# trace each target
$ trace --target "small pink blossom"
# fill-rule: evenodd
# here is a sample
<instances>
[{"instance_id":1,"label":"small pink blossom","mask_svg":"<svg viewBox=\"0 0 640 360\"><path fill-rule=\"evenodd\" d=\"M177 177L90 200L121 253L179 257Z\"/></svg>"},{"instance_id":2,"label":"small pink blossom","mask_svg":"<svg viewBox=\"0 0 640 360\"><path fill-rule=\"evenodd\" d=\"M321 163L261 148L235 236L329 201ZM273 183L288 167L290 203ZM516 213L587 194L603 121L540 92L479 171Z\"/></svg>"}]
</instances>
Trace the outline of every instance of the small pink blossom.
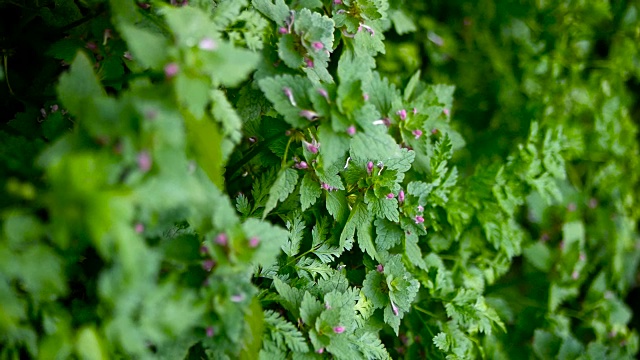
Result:
<instances>
[{"instance_id":1,"label":"small pink blossom","mask_svg":"<svg viewBox=\"0 0 640 360\"><path fill-rule=\"evenodd\" d=\"M254 236L249 239L249 246L252 248L256 248L260 243L260 239L258 237Z\"/></svg>"},{"instance_id":2,"label":"small pink blossom","mask_svg":"<svg viewBox=\"0 0 640 360\"><path fill-rule=\"evenodd\" d=\"M318 114L315 112L311 110L304 110L300 111L299 115L305 118L310 121L314 121L318 119Z\"/></svg>"},{"instance_id":3,"label":"small pink blossom","mask_svg":"<svg viewBox=\"0 0 640 360\"><path fill-rule=\"evenodd\" d=\"M90 50L93 51L97 50L97 44L94 42L87 42L85 47Z\"/></svg>"},{"instance_id":4,"label":"small pink blossom","mask_svg":"<svg viewBox=\"0 0 640 360\"><path fill-rule=\"evenodd\" d=\"M287 87L283 87L283 92L288 99L292 106L297 106L291 88Z\"/></svg>"},{"instance_id":5,"label":"small pink blossom","mask_svg":"<svg viewBox=\"0 0 640 360\"><path fill-rule=\"evenodd\" d=\"M322 50L324 47L323 43L318 41L312 43L312 47L316 50Z\"/></svg>"},{"instance_id":6,"label":"small pink blossom","mask_svg":"<svg viewBox=\"0 0 640 360\"><path fill-rule=\"evenodd\" d=\"M352 125L348 127L346 131L348 135L352 136L355 135L356 131L356 129L354 125Z\"/></svg>"},{"instance_id":7,"label":"small pink blossom","mask_svg":"<svg viewBox=\"0 0 640 360\"><path fill-rule=\"evenodd\" d=\"M168 78L171 78L175 76L179 71L179 67L177 63L173 62L168 64L164 67L165 76Z\"/></svg>"},{"instance_id":8,"label":"small pink blossom","mask_svg":"<svg viewBox=\"0 0 640 360\"><path fill-rule=\"evenodd\" d=\"M306 148L310 153L315 154L318 152L318 145L317 145L314 140L312 143L309 143L305 141L303 143Z\"/></svg>"},{"instance_id":9,"label":"small pink blossom","mask_svg":"<svg viewBox=\"0 0 640 360\"><path fill-rule=\"evenodd\" d=\"M334 0L334 4L337 5L338 5L342 4L342 0Z\"/></svg>"},{"instance_id":10,"label":"small pink blossom","mask_svg":"<svg viewBox=\"0 0 640 360\"><path fill-rule=\"evenodd\" d=\"M198 47L202 50L208 51L212 51L216 49L217 48L217 44L212 38L206 37L199 42L199 43Z\"/></svg>"},{"instance_id":11,"label":"small pink blossom","mask_svg":"<svg viewBox=\"0 0 640 360\"><path fill-rule=\"evenodd\" d=\"M257 142L257 138L253 136L251 137L250 138L249 136L248 141L253 144Z\"/></svg>"},{"instance_id":12,"label":"small pink blossom","mask_svg":"<svg viewBox=\"0 0 640 360\"><path fill-rule=\"evenodd\" d=\"M364 101L368 101L369 99L369 95L367 93L363 93L363 97Z\"/></svg>"},{"instance_id":13,"label":"small pink blossom","mask_svg":"<svg viewBox=\"0 0 640 360\"><path fill-rule=\"evenodd\" d=\"M214 335L214 331L213 327L210 326L206 328L206 336L209 337L213 337Z\"/></svg>"},{"instance_id":14,"label":"small pink blossom","mask_svg":"<svg viewBox=\"0 0 640 360\"><path fill-rule=\"evenodd\" d=\"M393 301L391 301L392 309L393 312L395 316L398 316L399 314L399 310L396 305L395 305Z\"/></svg>"},{"instance_id":15,"label":"small pink blossom","mask_svg":"<svg viewBox=\"0 0 640 360\"><path fill-rule=\"evenodd\" d=\"M386 195L387 199L392 199L396 196L392 193L390 193Z\"/></svg>"},{"instance_id":16,"label":"small pink blossom","mask_svg":"<svg viewBox=\"0 0 640 360\"><path fill-rule=\"evenodd\" d=\"M434 129L436 128L432 129L431 133L434 135L436 135L438 133L438 129Z\"/></svg>"},{"instance_id":17,"label":"small pink blossom","mask_svg":"<svg viewBox=\"0 0 640 360\"><path fill-rule=\"evenodd\" d=\"M321 354L325 353L324 352L324 348L320 348L316 350L316 353Z\"/></svg>"},{"instance_id":18,"label":"small pink blossom","mask_svg":"<svg viewBox=\"0 0 640 360\"><path fill-rule=\"evenodd\" d=\"M448 117L450 114L450 110L446 108L445 109L444 107L443 112L445 115L446 116Z\"/></svg>"},{"instance_id":19,"label":"small pink blossom","mask_svg":"<svg viewBox=\"0 0 640 360\"><path fill-rule=\"evenodd\" d=\"M227 246L228 244L228 237L226 233L221 233L216 236L215 241L218 244L222 246Z\"/></svg>"},{"instance_id":20,"label":"small pink blossom","mask_svg":"<svg viewBox=\"0 0 640 360\"><path fill-rule=\"evenodd\" d=\"M200 253L201 255L205 255L209 253L209 251L207 247L208 246L202 245L200 248Z\"/></svg>"},{"instance_id":21,"label":"small pink blossom","mask_svg":"<svg viewBox=\"0 0 640 360\"><path fill-rule=\"evenodd\" d=\"M327 101L329 100L328 95L329 97L327 90L323 88L320 88L317 90L320 95L324 97Z\"/></svg>"},{"instance_id":22,"label":"small pink blossom","mask_svg":"<svg viewBox=\"0 0 640 360\"><path fill-rule=\"evenodd\" d=\"M421 130L417 129L415 130L413 130L412 134L414 135L415 139L419 139L422 136L423 132Z\"/></svg>"},{"instance_id":23,"label":"small pink blossom","mask_svg":"<svg viewBox=\"0 0 640 360\"><path fill-rule=\"evenodd\" d=\"M586 261L586 254L583 252L582 251L579 255L579 260L582 261Z\"/></svg>"},{"instance_id":24,"label":"small pink blossom","mask_svg":"<svg viewBox=\"0 0 640 360\"><path fill-rule=\"evenodd\" d=\"M398 111L397 110L396 114L399 115L399 116L401 120L405 120L407 116L407 113L405 109L402 109Z\"/></svg>"},{"instance_id":25,"label":"small pink blossom","mask_svg":"<svg viewBox=\"0 0 640 360\"><path fill-rule=\"evenodd\" d=\"M418 113L417 107L416 109L414 106L413 111L413 113L414 115Z\"/></svg>"},{"instance_id":26,"label":"small pink blossom","mask_svg":"<svg viewBox=\"0 0 640 360\"><path fill-rule=\"evenodd\" d=\"M308 164L304 161L301 161L297 163L293 166L297 168L298 169L302 169L300 170L306 169L308 168Z\"/></svg>"},{"instance_id":27,"label":"small pink blossom","mask_svg":"<svg viewBox=\"0 0 640 360\"><path fill-rule=\"evenodd\" d=\"M358 32L364 29L368 32L369 32L372 37L376 34L375 33L374 29L369 26L368 26L364 24L360 23L358 30Z\"/></svg>"},{"instance_id":28,"label":"small pink blossom","mask_svg":"<svg viewBox=\"0 0 640 360\"><path fill-rule=\"evenodd\" d=\"M282 34L287 34L289 32L287 28L285 27L280 27L278 30L279 33Z\"/></svg>"},{"instance_id":29,"label":"small pink blossom","mask_svg":"<svg viewBox=\"0 0 640 360\"><path fill-rule=\"evenodd\" d=\"M374 165L372 161L369 161L367 164L367 172L370 176L372 173Z\"/></svg>"},{"instance_id":30,"label":"small pink blossom","mask_svg":"<svg viewBox=\"0 0 640 360\"><path fill-rule=\"evenodd\" d=\"M415 223L418 224L424 223L424 217L419 215L418 215L416 216L415 217Z\"/></svg>"},{"instance_id":31,"label":"small pink blossom","mask_svg":"<svg viewBox=\"0 0 640 360\"><path fill-rule=\"evenodd\" d=\"M405 194L403 190L402 189L399 191L398 198L399 203L403 203L405 199Z\"/></svg>"},{"instance_id":32,"label":"small pink blossom","mask_svg":"<svg viewBox=\"0 0 640 360\"><path fill-rule=\"evenodd\" d=\"M337 326L333 328L334 333L339 334L343 333L346 330L345 327L341 326Z\"/></svg>"},{"instance_id":33,"label":"small pink blossom","mask_svg":"<svg viewBox=\"0 0 640 360\"><path fill-rule=\"evenodd\" d=\"M326 310L327 309L328 310L332 308L329 304L328 302L325 302L324 306Z\"/></svg>"},{"instance_id":34,"label":"small pink blossom","mask_svg":"<svg viewBox=\"0 0 640 360\"><path fill-rule=\"evenodd\" d=\"M143 172L147 172L151 169L152 165L152 160L150 154L146 151L141 151L138 155L137 160L138 164L138 168Z\"/></svg>"},{"instance_id":35,"label":"small pink blossom","mask_svg":"<svg viewBox=\"0 0 640 360\"><path fill-rule=\"evenodd\" d=\"M377 272L382 273L384 272L384 266L382 264L378 264L376 268Z\"/></svg>"},{"instance_id":36,"label":"small pink blossom","mask_svg":"<svg viewBox=\"0 0 640 360\"><path fill-rule=\"evenodd\" d=\"M139 234L143 233L145 229L144 225L141 223L136 223L135 228L135 232Z\"/></svg>"},{"instance_id":37,"label":"small pink blossom","mask_svg":"<svg viewBox=\"0 0 640 360\"><path fill-rule=\"evenodd\" d=\"M203 262L202 266L205 271L209 272L213 269L216 264L214 260L208 259Z\"/></svg>"},{"instance_id":38,"label":"small pink blossom","mask_svg":"<svg viewBox=\"0 0 640 360\"><path fill-rule=\"evenodd\" d=\"M419 212L423 212L424 211L424 207L422 205L418 205L417 209Z\"/></svg>"},{"instance_id":39,"label":"small pink blossom","mask_svg":"<svg viewBox=\"0 0 640 360\"><path fill-rule=\"evenodd\" d=\"M246 297L246 295L242 293L234 295L232 295L231 298L230 298L232 302L237 303L244 301Z\"/></svg>"},{"instance_id":40,"label":"small pink blossom","mask_svg":"<svg viewBox=\"0 0 640 360\"><path fill-rule=\"evenodd\" d=\"M314 67L314 63L312 59L308 58L305 58L304 61L306 65L308 68L312 68Z\"/></svg>"}]
</instances>

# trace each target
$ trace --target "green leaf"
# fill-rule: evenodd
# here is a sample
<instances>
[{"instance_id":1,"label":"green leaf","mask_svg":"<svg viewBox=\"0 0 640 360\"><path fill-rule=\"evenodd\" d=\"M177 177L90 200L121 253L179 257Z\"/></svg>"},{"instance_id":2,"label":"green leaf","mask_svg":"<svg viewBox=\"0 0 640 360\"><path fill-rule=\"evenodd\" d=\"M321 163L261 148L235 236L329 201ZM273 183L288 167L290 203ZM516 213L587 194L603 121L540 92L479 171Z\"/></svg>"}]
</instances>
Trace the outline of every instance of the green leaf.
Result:
<instances>
[{"instance_id":1,"label":"green leaf","mask_svg":"<svg viewBox=\"0 0 640 360\"><path fill-rule=\"evenodd\" d=\"M300 331L291 323L284 319L278 314L271 310L265 310L265 323L272 339L280 349L284 349L285 345L289 349L294 352L308 352L309 349L304 337Z\"/></svg>"},{"instance_id":2,"label":"green leaf","mask_svg":"<svg viewBox=\"0 0 640 360\"><path fill-rule=\"evenodd\" d=\"M297 317L299 313L300 306L303 300L304 292L301 290L291 286L284 282L279 278L275 277L273 280L273 284L276 290L282 299L280 302L287 310L291 312Z\"/></svg>"},{"instance_id":3,"label":"green leaf","mask_svg":"<svg viewBox=\"0 0 640 360\"><path fill-rule=\"evenodd\" d=\"M283 24L290 14L289 9L284 0L275 0L275 4L270 0L252 0L252 5L259 11L267 17L277 24Z\"/></svg>"},{"instance_id":4,"label":"green leaf","mask_svg":"<svg viewBox=\"0 0 640 360\"><path fill-rule=\"evenodd\" d=\"M205 106L209 101L209 90L211 86L206 78L196 77L184 72L180 72L176 77L173 83L177 99L181 105L194 115L195 118L200 119L204 116Z\"/></svg>"},{"instance_id":5,"label":"green leaf","mask_svg":"<svg viewBox=\"0 0 640 360\"><path fill-rule=\"evenodd\" d=\"M284 75L261 79L259 82L260 89L274 106L277 112L284 116L285 121L295 128L305 128L309 125L310 121L301 115L301 110L312 110L311 103L307 96L307 89L313 86L307 77Z\"/></svg>"},{"instance_id":6,"label":"green leaf","mask_svg":"<svg viewBox=\"0 0 640 360\"><path fill-rule=\"evenodd\" d=\"M257 251L252 253L252 261L266 269L273 264L288 236L288 232L280 227L259 220L254 218L248 218L242 225L245 236L249 239L256 236L260 241Z\"/></svg>"},{"instance_id":7,"label":"green leaf","mask_svg":"<svg viewBox=\"0 0 640 360\"><path fill-rule=\"evenodd\" d=\"M370 232L371 224L372 219L364 203L358 203L353 207L348 220L340 235L340 245L343 249L348 244L353 242L356 230L358 230L358 243L362 251L370 255L372 258L377 259L378 255L372 240Z\"/></svg>"},{"instance_id":8,"label":"green leaf","mask_svg":"<svg viewBox=\"0 0 640 360\"><path fill-rule=\"evenodd\" d=\"M305 224L299 212L296 212L291 220L288 220L286 224L289 234L287 242L282 246L282 250L290 257L292 257L298 254L300 246L304 233L305 228Z\"/></svg>"},{"instance_id":9,"label":"green leaf","mask_svg":"<svg viewBox=\"0 0 640 360\"><path fill-rule=\"evenodd\" d=\"M405 243L404 241L405 249L405 254L407 258L413 265L418 267L424 270L427 270L427 266L422 257L421 249L418 245L419 240L418 235L414 232L409 233L405 233Z\"/></svg>"},{"instance_id":10,"label":"green leaf","mask_svg":"<svg viewBox=\"0 0 640 360\"><path fill-rule=\"evenodd\" d=\"M102 341L96 330L90 327L85 327L79 331L76 343L76 350L80 359L87 360L98 360L107 359L108 357Z\"/></svg>"},{"instance_id":11,"label":"green leaf","mask_svg":"<svg viewBox=\"0 0 640 360\"><path fill-rule=\"evenodd\" d=\"M68 72L61 75L57 89L58 96L68 111L80 118L90 118L92 108L93 100L105 96L105 92L94 72L92 63L84 52L78 52Z\"/></svg>"},{"instance_id":12,"label":"green leaf","mask_svg":"<svg viewBox=\"0 0 640 360\"><path fill-rule=\"evenodd\" d=\"M118 27L128 46L135 61L139 62L144 68L152 68L158 70L162 69L169 61L168 51L169 43L165 37L160 34L156 33L136 27L127 23L123 23Z\"/></svg>"},{"instance_id":13,"label":"green leaf","mask_svg":"<svg viewBox=\"0 0 640 360\"><path fill-rule=\"evenodd\" d=\"M414 32L418 29L413 21L404 11L400 10L395 10L390 12L389 16L393 24L395 30L400 36L407 33Z\"/></svg>"},{"instance_id":14,"label":"green leaf","mask_svg":"<svg viewBox=\"0 0 640 360\"><path fill-rule=\"evenodd\" d=\"M296 270L299 277L309 279L307 280L314 281L319 276L324 279L328 279L330 276L334 275L335 270L334 270L326 264L318 260L307 257L302 257L296 265Z\"/></svg>"},{"instance_id":15,"label":"green leaf","mask_svg":"<svg viewBox=\"0 0 640 360\"><path fill-rule=\"evenodd\" d=\"M305 292L301 303L300 311L300 315L305 324L312 326L314 325L316 319L321 313L324 309L323 304L314 297L308 292Z\"/></svg>"},{"instance_id":16,"label":"green leaf","mask_svg":"<svg viewBox=\"0 0 640 360\"><path fill-rule=\"evenodd\" d=\"M193 152L199 165L205 172L209 178L219 189L223 189L223 160L220 146L221 135L217 125L209 118L198 119L189 113L183 113L187 132L187 138Z\"/></svg>"},{"instance_id":17,"label":"green leaf","mask_svg":"<svg viewBox=\"0 0 640 360\"><path fill-rule=\"evenodd\" d=\"M321 145L319 153L322 160L322 166L326 169L344 162L346 152L349 148L349 139L347 135L334 132L328 123L323 123L318 128L318 140Z\"/></svg>"},{"instance_id":18,"label":"green leaf","mask_svg":"<svg viewBox=\"0 0 640 360\"><path fill-rule=\"evenodd\" d=\"M304 211L315 204L318 198L322 195L322 191L319 184L313 180L311 173L307 172L304 176L301 183L300 192L300 196L301 210Z\"/></svg>"},{"instance_id":19,"label":"green leaf","mask_svg":"<svg viewBox=\"0 0 640 360\"><path fill-rule=\"evenodd\" d=\"M404 234L401 228L396 224L386 219L379 218L374 221L376 229L376 247L380 250L386 250L390 249L394 246L400 244Z\"/></svg>"},{"instance_id":20,"label":"green leaf","mask_svg":"<svg viewBox=\"0 0 640 360\"><path fill-rule=\"evenodd\" d=\"M269 196L263 215L263 220L267 216L269 212L275 208L278 202L283 202L295 189L298 179L298 174L296 170L290 168L286 168L280 171L276 180L269 191Z\"/></svg>"},{"instance_id":21,"label":"green leaf","mask_svg":"<svg viewBox=\"0 0 640 360\"><path fill-rule=\"evenodd\" d=\"M523 253L528 262L532 264L536 268L541 271L545 273L549 271L553 263L553 259L551 257L551 253L548 247L544 243L540 242L537 242L524 249Z\"/></svg>"}]
</instances>

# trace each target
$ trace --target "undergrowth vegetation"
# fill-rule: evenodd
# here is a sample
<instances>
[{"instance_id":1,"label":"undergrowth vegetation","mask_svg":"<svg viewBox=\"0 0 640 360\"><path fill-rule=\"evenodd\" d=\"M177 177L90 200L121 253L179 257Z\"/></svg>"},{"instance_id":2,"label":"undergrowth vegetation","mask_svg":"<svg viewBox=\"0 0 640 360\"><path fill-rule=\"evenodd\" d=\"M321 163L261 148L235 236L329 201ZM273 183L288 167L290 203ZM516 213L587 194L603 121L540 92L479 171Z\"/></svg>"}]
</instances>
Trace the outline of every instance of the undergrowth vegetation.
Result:
<instances>
[{"instance_id":1,"label":"undergrowth vegetation","mask_svg":"<svg viewBox=\"0 0 640 360\"><path fill-rule=\"evenodd\" d=\"M622 359L635 357L639 342L628 294L637 287L640 250L638 197L640 168L638 142L640 71L640 9L636 3L620 1L539 1L529 4L500 0L463 1L305 0L78 1L44 0L0 4L0 34L3 122L0 132L0 358L77 359L148 358L239 359L445 359Z\"/></svg>"}]
</instances>

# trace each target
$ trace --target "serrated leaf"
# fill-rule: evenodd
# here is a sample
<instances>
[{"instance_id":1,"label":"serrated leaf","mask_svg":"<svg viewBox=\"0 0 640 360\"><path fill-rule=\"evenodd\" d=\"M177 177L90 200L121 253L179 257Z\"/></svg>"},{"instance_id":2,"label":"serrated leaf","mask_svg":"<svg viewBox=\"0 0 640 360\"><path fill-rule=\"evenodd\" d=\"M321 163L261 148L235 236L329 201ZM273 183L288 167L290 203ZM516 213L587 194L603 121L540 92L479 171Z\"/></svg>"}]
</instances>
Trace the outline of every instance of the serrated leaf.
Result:
<instances>
[{"instance_id":1,"label":"serrated leaf","mask_svg":"<svg viewBox=\"0 0 640 360\"><path fill-rule=\"evenodd\" d=\"M291 312L297 317L299 313L299 309L303 299L304 293L302 290L292 287L276 276L273 280L273 284L276 290L282 299L281 303L287 310Z\"/></svg>"},{"instance_id":2,"label":"serrated leaf","mask_svg":"<svg viewBox=\"0 0 640 360\"><path fill-rule=\"evenodd\" d=\"M324 168L329 168L344 161L345 154L349 148L349 137L345 134L338 134L332 130L329 124L323 123L318 128L318 140L321 145L319 152Z\"/></svg>"},{"instance_id":3,"label":"serrated leaf","mask_svg":"<svg viewBox=\"0 0 640 360\"><path fill-rule=\"evenodd\" d=\"M376 229L376 247L380 250L387 250L400 243L404 234L401 228L397 225L388 220L379 218L374 221Z\"/></svg>"},{"instance_id":4,"label":"serrated leaf","mask_svg":"<svg viewBox=\"0 0 640 360\"><path fill-rule=\"evenodd\" d=\"M105 96L105 92L94 72L92 63L84 52L78 52L71 66L69 71L61 75L57 88L57 92L60 99L66 108L74 115L81 118L85 118L88 114L84 114L91 109L93 99L100 98Z\"/></svg>"},{"instance_id":5,"label":"serrated leaf","mask_svg":"<svg viewBox=\"0 0 640 360\"><path fill-rule=\"evenodd\" d=\"M291 323L272 310L265 310L265 323L270 332L270 336L279 349L283 350L285 346L293 352L308 352L309 350L308 346L302 333Z\"/></svg>"},{"instance_id":6,"label":"serrated leaf","mask_svg":"<svg viewBox=\"0 0 640 360\"><path fill-rule=\"evenodd\" d=\"M316 319L324 309L323 304L314 297L308 292L305 292L301 304L300 315L305 324L312 326L314 325Z\"/></svg>"},{"instance_id":7,"label":"serrated leaf","mask_svg":"<svg viewBox=\"0 0 640 360\"><path fill-rule=\"evenodd\" d=\"M324 243L312 252L324 263L330 263L342 254L342 249L336 246L331 246L325 243Z\"/></svg>"},{"instance_id":8,"label":"serrated leaf","mask_svg":"<svg viewBox=\"0 0 640 360\"><path fill-rule=\"evenodd\" d=\"M260 89L274 106L277 112L284 116L285 121L295 128L305 128L310 124L309 120L299 114L304 110L311 110L312 106L310 101L307 96L307 89L313 86L307 77L285 75L261 79L259 82Z\"/></svg>"},{"instance_id":9,"label":"serrated leaf","mask_svg":"<svg viewBox=\"0 0 640 360\"><path fill-rule=\"evenodd\" d=\"M371 360L375 360L379 359L382 360L391 359L384 345L376 334L370 332L366 332L359 336L357 344L359 349L362 354L363 359Z\"/></svg>"},{"instance_id":10,"label":"serrated leaf","mask_svg":"<svg viewBox=\"0 0 640 360\"><path fill-rule=\"evenodd\" d=\"M252 5L259 11L267 17L277 24L284 24L290 13L289 7L286 4L284 0L275 0L275 4L270 0L252 0Z\"/></svg>"},{"instance_id":11,"label":"serrated leaf","mask_svg":"<svg viewBox=\"0 0 640 360\"><path fill-rule=\"evenodd\" d=\"M269 197L267 201L263 215L263 219L267 216L269 212L275 208L278 202L283 202L295 189L298 179L298 174L296 170L289 168L287 168L280 171L276 180L269 191Z\"/></svg>"},{"instance_id":12,"label":"serrated leaf","mask_svg":"<svg viewBox=\"0 0 640 360\"><path fill-rule=\"evenodd\" d=\"M334 272L332 268L318 260L307 257L302 257L296 265L296 270L299 277L307 279L313 281L319 276L325 279L329 278Z\"/></svg>"},{"instance_id":13,"label":"serrated leaf","mask_svg":"<svg viewBox=\"0 0 640 360\"><path fill-rule=\"evenodd\" d=\"M282 249L289 257L293 257L299 252L300 244L302 240L304 234L305 224L302 218L300 213L295 213L292 219L288 220L286 224L287 228L289 232L288 240L283 244Z\"/></svg>"},{"instance_id":14,"label":"serrated leaf","mask_svg":"<svg viewBox=\"0 0 640 360\"><path fill-rule=\"evenodd\" d=\"M300 190L300 200L302 212L315 204L318 198L322 195L322 191L319 184L313 180L311 173L306 172L304 176L301 183Z\"/></svg>"},{"instance_id":15,"label":"serrated leaf","mask_svg":"<svg viewBox=\"0 0 640 360\"><path fill-rule=\"evenodd\" d=\"M418 267L424 270L427 270L427 266L422 257L422 253L418 244L419 239L417 234L414 232L409 233L405 233L405 243L404 241L405 249L405 254L407 258L413 265Z\"/></svg>"}]
</instances>

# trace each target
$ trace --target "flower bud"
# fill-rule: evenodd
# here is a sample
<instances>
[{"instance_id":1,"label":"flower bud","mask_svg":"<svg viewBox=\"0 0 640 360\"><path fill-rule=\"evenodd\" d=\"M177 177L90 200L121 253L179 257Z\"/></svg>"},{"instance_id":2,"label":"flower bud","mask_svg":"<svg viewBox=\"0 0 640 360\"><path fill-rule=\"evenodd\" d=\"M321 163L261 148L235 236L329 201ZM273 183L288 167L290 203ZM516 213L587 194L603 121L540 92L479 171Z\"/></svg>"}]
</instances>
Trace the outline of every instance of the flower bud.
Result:
<instances>
[{"instance_id":1,"label":"flower bud","mask_svg":"<svg viewBox=\"0 0 640 360\"><path fill-rule=\"evenodd\" d=\"M386 195L387 199L392 199L396 196L392 193L390 193Z\"/></svg>"},{"instance_id":2,"label":"flower bud","mask_svg":"<svg viewBox=\"0 0 640 360\"><path fill-rule=\"evenodd\" d=\"M175 76L179 71L179 67L177 63L173 62L168 64L164 67L164 70L166 78L171 78Z\"/></svg>"},{"instance_id":3,"label":"flower bud","mask_svg":"<svg viewBox=\"0 0 640 360\"><path fill-rule=\"evenodd\" d=\"M396 114L399 115L399 116L401 120L405 120L407 116L407 113L405 109L402 109L398 111L397 110Z\"/></svg>"},{"instance_id":4,"label":"flower bud","mask_svg":"<svg viewBox=\"0 0 640 360\"><path fill-rule=\"evenodd\" d=\"M384 271L384 266L382 264L378 264L376 268L376 269L379 273L383 273Z\"/></svg>"},{"instance_id":5,"label":"flower bud","mask_svg":"<svg viewBox=\"0 0 640 360\"><path fill-rule=\"evenodd\" d=\"M212 39L207 37L202 39L199 43L198 47L202 50L208 51L212 51L216 49L217 47L217 43Z\"/></svg>"},{"instance_id":6,"label":"flower bud","mask_svg":"<svg viewBox=\"0 0 640 360\"><path fill-rule=\"evenodd\" d=\"M346 330L345 327L341 326L337 326L333 328L334 333L339 334L343 333Z\"/></svg>"},{"instance_id":7,"label":"flower bud","mask_svg":"<svg viewBox=\"0 0 640 360\"><path fill-rule=\"evenodd\" d=\"M421 137L423 133L421 130L417 129L415 131L414 129L412 133L415 137L415 139L417 139Z\"/></svg>"},{"instance_id":8,"label":"flower bud","mask_svg":"<svg viewBox=\"0 0 640 360\"><path fill-rule=\"evenodd\" d=\"M355 135L356 131L356 130L355 126L352 125L348 127L346 131L348 135L352 136Z\"/></svg>"},{"instance_id":9,"label":"flower bud","mask_svg":"<svg viewBox=\"0 0 640 360\"><path fill-rule=\"evenodd\" d=\"M424 217L419 215L418 214L415 218L415 223L418 224L424 223Z\"/></svg>"},{"instance_id":10,"label":"flower bud","mask_svg":"<svg viewBox=\"0 0 640 360\"><path fill-rule=\"evenodd\" d=\"M255 248L259 245L260 241L258 237L254 236L249 239L249 245L251 248Z\"/></svg>"},{"instance_id":11,"label":"flower bud","mask_svg":"<svg viewBox=\"0 0 640 360\"><path fill-rule=\"evenodd\" d=\"M138 154L137 160L138 164L138 168L143 172L148 172L151 168L152 164L152 160L151 157L147 151L143 151Z\"/></svg>"},{"instance_id":12,"label":"flower bud","mask_svg":"<svg viewBox=\"0 0 640 360\"><path fill-rule=\"evenodd\" d=\"M312 47L316 50L322 50L324 47L323 43L317 41L312 43Z\"/></svg>"},{"instance_id":13,"label":"flower bud","mask_svg":"<svg viewBox=\"0 0 640 360\"><path fill-rule=\"evenodd\" d=\"M216 243L222 246L227 246L228 242L228 238L227 234L223 233L221 233L217 235L215 241Z\"/></svg>"},{"instance_id":14,"label":"flower bud","mask_svg":"<svg viewBox=\"0 0 640 360\"><path fill-rule=\"evenodd\" d=\"M370 176L372 173L374 165L372 161L369 161L367 164L367 172Z\"/></svg>"}]
</instances>

